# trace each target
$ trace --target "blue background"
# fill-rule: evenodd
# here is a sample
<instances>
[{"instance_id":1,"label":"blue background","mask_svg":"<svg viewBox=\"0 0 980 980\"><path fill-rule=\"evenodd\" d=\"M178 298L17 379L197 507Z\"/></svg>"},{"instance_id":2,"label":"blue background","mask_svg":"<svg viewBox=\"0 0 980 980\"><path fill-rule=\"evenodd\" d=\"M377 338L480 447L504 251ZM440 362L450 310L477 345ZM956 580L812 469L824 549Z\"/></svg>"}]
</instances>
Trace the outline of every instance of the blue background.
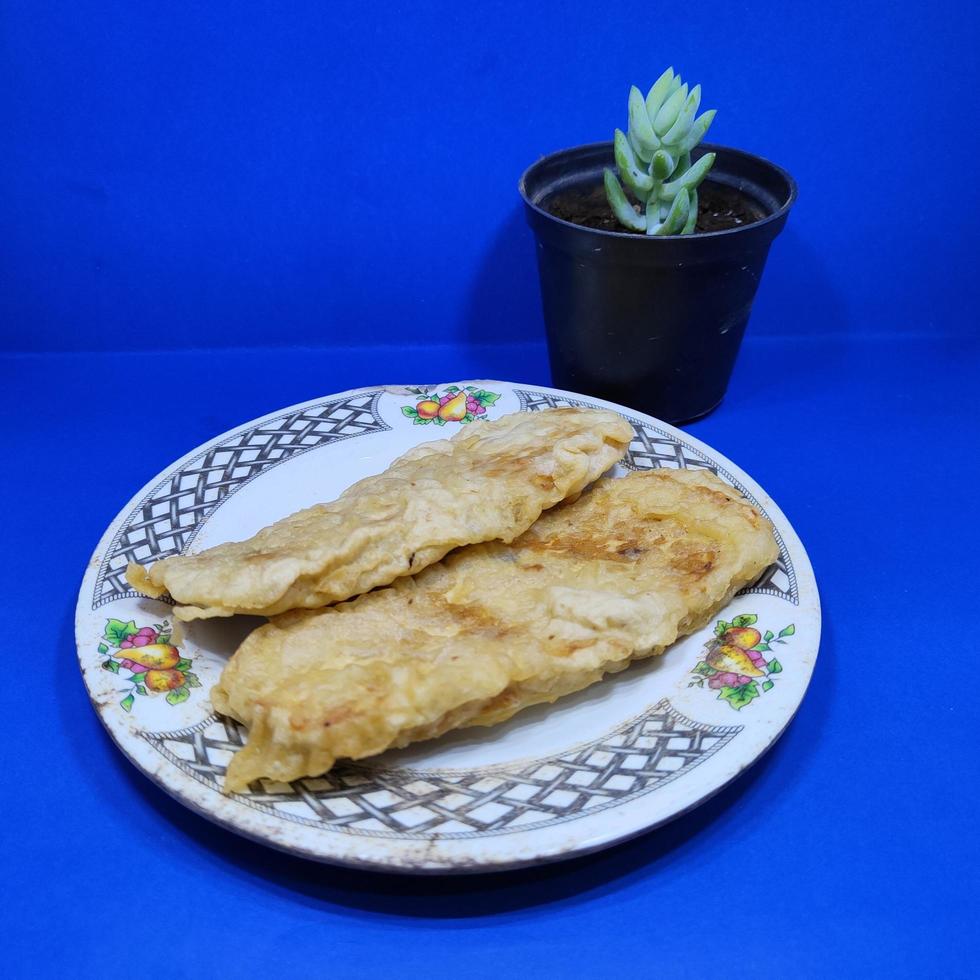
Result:
<instances>
[{"instance_id":1,"label":"blue background","mask_svg":"<svg viewBox=\"0 0 980 980\"><path fill-rule=\"evenodd\" d=\"M719 109L710 139L766 155L797 176L801 197L771 261L751 329L758 334L972 332L980 281L973 273L980 183L970 176L978 148L978 14L965 0L906 3L833 0L813 5L705 0L691 9L617 7L593 2L547 3L171 2L63 3L5 0L0 5L0 216L0 318L4 345L15 350L101 350L284 345L389 344L536 339L542 335L532 248L518 205L517 177L537 156L566 146L607 138L624 123L629 83L647 87L668 62L704 87L705 105Z\"/></svg>"},{"instance_id":2,"label":"blue background","mask_svg":"<svg viewBox=\"0 0 980 980\"><path fill-rule=\"evenodd\" d=\"M593 4L49 3L0 0L0 398L5 558L0 567L5 676L0 688L0 790L3 971L14 976L360 976L973 977L980 918L976 670L980 347L977 336L977 14L966 4L825 3L808 11L757 2L646 9ZM648 84L668 61L706 87L706 104L720 109L711 138L767 155L798 177L802 196L773 252L727 400L690 430L749 471L779 501L812 555L826 623L814 680L797 718L774 749L730 788L687 817L619 848L561 865L477 879L397 879L308 864L233 837L173 803L134 770L104 735L77 675L72 619L81 573L101 532L133 492L176 457L222 430L294 402L363 384L489 377L548 383L532 247L515 194L518 173L541 152L606 136L623 121L628 83Z\"/></svg>"}]
</instances>

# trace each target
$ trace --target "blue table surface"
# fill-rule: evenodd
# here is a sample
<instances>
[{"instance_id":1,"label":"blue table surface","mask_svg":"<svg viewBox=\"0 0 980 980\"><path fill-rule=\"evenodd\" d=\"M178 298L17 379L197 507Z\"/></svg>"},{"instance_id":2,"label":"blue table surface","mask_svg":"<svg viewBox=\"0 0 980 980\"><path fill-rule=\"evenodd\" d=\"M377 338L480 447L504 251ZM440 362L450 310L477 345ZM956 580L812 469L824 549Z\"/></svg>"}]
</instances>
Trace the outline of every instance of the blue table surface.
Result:
<instances>
[{"instance_id":1,"label":"blue table surface","mask_svg":"<svg viewBox=\"0 0 980 980\"><path fill-rule=\"evenodd\" d=\"M13 975L167 976L328 974L332 976L677 976L974 976L980 873L977 821L980 682L976 680L978 516L980 343L967 339L748 338L723 407L689 430L752 473L782 507L810 552L822 596L825 629L813 682L797 717L774 750L725 791L691 814L625 845L566 863L482 877L417 878L355 872L309 863L238 838L182 808L138 773L111 743L89 705L76 664L72 618L82 571L102 531L132 493L173 459L227 428L285 405L354 386L481 377L548 383L546 356L541 345L17 355L1 356L4 445L5 559L0 566L8 671L0 690L3 724L2 956Z\"/></svg>"}]
</instances>

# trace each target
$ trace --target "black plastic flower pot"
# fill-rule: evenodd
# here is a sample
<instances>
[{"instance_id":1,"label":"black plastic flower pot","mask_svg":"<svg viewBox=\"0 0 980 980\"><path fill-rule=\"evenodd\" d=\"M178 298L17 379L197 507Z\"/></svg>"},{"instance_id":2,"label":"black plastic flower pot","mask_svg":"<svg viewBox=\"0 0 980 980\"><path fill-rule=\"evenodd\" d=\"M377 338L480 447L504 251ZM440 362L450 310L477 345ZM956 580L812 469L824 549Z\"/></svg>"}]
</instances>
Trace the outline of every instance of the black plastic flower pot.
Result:
<instances>
[{"instance_id":1,"label":"black plastic flower pot","mask_svg":"<svg viewBox=\"0 0 980 980\"><path fill-rule=\"evenodd\" d=\"M771 244L783 227L796 196L796 184L787 172L758 156L725 147L703 144L691 155L696 159L709 149L718 155L702 192L718 184L734 190L759 219L724 230L660 237L586 227L555 216L549 209L559 199L595 197L606 167L614 167L611 141L564 150L540 159L524 173L519 184L530 226L536 237L543 307L554 385L622 403L670 422L687 422L708 414L723 400Z\"/></svg>"}]
</instances>

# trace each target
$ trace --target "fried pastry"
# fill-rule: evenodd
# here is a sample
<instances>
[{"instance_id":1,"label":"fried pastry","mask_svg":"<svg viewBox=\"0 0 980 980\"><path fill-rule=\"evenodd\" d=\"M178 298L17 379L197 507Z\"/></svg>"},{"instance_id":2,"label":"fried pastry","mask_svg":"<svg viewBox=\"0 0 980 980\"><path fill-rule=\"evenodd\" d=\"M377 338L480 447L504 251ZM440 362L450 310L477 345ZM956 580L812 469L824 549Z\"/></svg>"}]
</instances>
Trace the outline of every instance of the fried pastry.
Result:
<instances>
[{"instance_id":1,"label":"fried pastry","mask_svg":"<svg viewBox=\"0 0 980 980\"><path fill-rule=\"evenodd\" d=\"M630 424L611 411L562 407L535 413L514 413L494 421L469 425L450 439L422 443L392 463L386 471L353 484L337 500L300 511L264 529L246 541L225 543L194 555L168 557L146 568L133 562L126 576L135 589L155 598L167 592L177 603L174 614L182 621L240 613L270 616L292 609L318 607L344 600L424 569L458 546L498 539L509 542L527 529L544 510L580 492L622 457L633 433Z\"/></svg>"},{"instance_id":2,"label":"fried pastry","mask_svg":"<svg viewBox=\"0 0 980 980\"><path fill-rule=\"evenodd\" d=\"M360 759L462 726L497 724L529 705L553 701L625 668L633 659L659 654L680 636L700 628L744 585L754 581L778 555L772 528L758 512L718 478L701 470L654 470L601 481L577 501L551 509L513 543L496 541L461 549L414 577L398 579L392 586L327 609L286 613L252 633L230 660L211 696L216 709L249 727L248 744L234 756L227 771L226 790L239 792L260 776L286 781L327 772L337 759Z\"/></svg>"}]
</instances>

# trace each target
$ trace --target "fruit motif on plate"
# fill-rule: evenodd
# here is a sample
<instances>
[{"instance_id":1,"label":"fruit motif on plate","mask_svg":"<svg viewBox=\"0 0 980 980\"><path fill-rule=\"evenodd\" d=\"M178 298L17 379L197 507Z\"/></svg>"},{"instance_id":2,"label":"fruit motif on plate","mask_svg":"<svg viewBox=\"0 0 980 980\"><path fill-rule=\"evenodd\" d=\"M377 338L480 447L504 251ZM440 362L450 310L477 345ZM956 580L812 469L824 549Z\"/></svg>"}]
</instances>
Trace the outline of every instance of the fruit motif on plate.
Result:
<instances>
[{"instance_id":1,"label":"fruit motif on plate","mask_svg":"<svg viewBox=\"0 0 980 980\"><path fill-rule=\"evenodd\" d=\"M500 394L471 386L460 388L456 386L449 386L441 391L418 388L407 389L418 397L415 406L403 406L401 412L418 425L433 423L440 426L455 422L465 424L487 418L487 409L500 398Z\"/></svg>"},{"instance_id":2,"label":"fruit motif on plate","mask_svg":"<svg viewBox=\"0 0 980 980\"><path fill-rule=\"evenodd\" d=\"M716 623L713 639L705 645L702 658L691 671L695 676L688 686L704 687L706 682L709 689L718 691L718 699L725 700L734 710L739 710L775 686L774 676L783 672L783 666L775 656L767 660L765 655L773 653L773 644L784 644L796 633L793 623L776 633L770 630L762 632L755 628L758 618L755 614L741 614L729 621L721 620Z\"/></svg>"},{"instance_id":3,"label":"fruit motif on plate","mask_svg":"<svg viewBox=\"0 0 980 980\"><path fill-rule=\"evenodd\" d=\"M103 669L119 676L120 680L129 683L132 687L119 691L124 695L119 704L125 711L130 712L137 696L151 696L155 694L165 694L167 703L177 705L190 698L190 689L202 686L199 679L191 670L192 660L184 657L172 640L172 628L168 620L149 626L138 627L133 620L126 622L116 619L108 619L101 643L97 646L99 654L108 656L102 664Z\"/></svg>"}]
</instances>

